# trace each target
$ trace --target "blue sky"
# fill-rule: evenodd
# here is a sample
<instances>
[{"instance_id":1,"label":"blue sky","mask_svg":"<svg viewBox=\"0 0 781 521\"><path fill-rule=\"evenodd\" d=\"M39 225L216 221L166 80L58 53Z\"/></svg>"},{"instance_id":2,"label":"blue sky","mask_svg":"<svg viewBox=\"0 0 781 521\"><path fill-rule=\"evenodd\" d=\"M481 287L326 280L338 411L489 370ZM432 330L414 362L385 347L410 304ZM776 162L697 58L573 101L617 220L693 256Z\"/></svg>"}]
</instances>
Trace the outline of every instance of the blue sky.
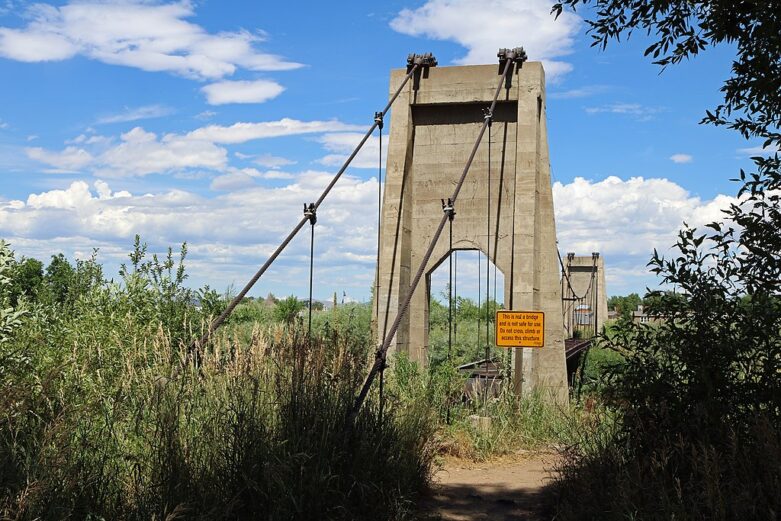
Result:
<instances>
[{"instance_id":1,"label":"blue sky","mask_svg":"<svg viewBox=\"0 0 781 521\"><path fill-rule=\"evenodd\" d=\"M0 233L19 254L45 259L60 251L73 258L86 256L96 247L110 275L125 258L137 232L157 251L188 241L191 285L209 284L217 289L242 285L299 218L302 203L314 199L387 98L389 69L403 66L409 52L434 52L442 66L466 63L494 63L497 48L524 45L531 60L542 60L548 74L548 124L560 250L603 254L607 260L608 294L623 294L656 284L644 267L654 246L666 252L683 220L698 226L717 218L737 188L728 180L750 165L749 157L757 146L726 130L697 125L705 110L718 104L720 83L729 75L731 48L723 47L663 72L641 56L648 42L641 36L602 52L592 48L579 12L554 22L548 15L551 0L426 0L324 3L215 1L183 2L35 2L0 0ZM318 232L315 297L326 298L335 291L366 299L373 278L376 224L376 172L377 141L375 137L321 211ZM307 241L298 238L251 294L305 294ZM463 261L463 288L477 284L469 261Z\"/></svg>"}]
</instances>

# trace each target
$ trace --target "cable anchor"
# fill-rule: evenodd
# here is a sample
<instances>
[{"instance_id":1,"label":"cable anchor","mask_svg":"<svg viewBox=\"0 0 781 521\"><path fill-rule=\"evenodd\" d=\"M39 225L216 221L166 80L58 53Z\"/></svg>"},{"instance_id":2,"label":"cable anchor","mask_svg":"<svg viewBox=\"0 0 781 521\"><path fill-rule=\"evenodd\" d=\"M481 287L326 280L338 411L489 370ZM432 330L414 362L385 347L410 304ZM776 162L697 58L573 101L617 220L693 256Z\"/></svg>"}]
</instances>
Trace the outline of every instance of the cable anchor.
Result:
<instances>
[{"instance_id":1,"label":"cable anchor","mask_svg":"<svg viewBox=\"0 0 781 521\"><path fill-rule=\"evenodd\" d=\"M412 53L408 55L407 62L407 74L417 67L414 74L413 81L413 90L418 92L420 85L421 75L424 79L429 77L429 69L432 67L436 67L438 63L435 57L431 53L417 54Z\"/></svg>"},{"instance_id":2,"label":"cable anchor","mask_svg":"<svg viewBox=\"0 0 781 521\"><path fill-rule=\"evenodd\" d=\"M498 74L503 74L508 61L510 62L508 73L505 79L505 89L509 90L512 85L512 76L518 72L522 67L523 63L527 61L527 55L523 47L515 47L517 48L509 49L503 48L498 51L497 56L499 59L499 65ZM515 71L512 70L515 65Z\"/></svg>"},{"instance_id":3,"label":"cable anchor","mask_svg":"<svg viewBox=\"0 0 781 521\"><path fill-rule=\"evenodd\" d=\"M441 199L442 208L444 213L448 216L448 220L452 222L456 214L454 209L454 205L450 197L446 199Z\"/></svg>"},{"instance_id":4,"label":"cable anchor","mask_svg":"<svg viewBox=\"0 0 781 521\"><path fill-rule=\"evenodd\" d=\"M383 120L384 120L384 116L383 112L375 112L374 117L374 121L379 129L382 130L384 125Z\"/></svg>"},{"instance_id":5,"label":"cable anchor","mask_svg":"<svg viewBox=\"0 0 781 521\"><path fill-rule=\"evenodd\" d=\"M417 65L424 69L428 69L430 67L434 67L438 65L436 58L434 57L432 53L427 53L421 54L409 53L407 60L407 72L411 71L414 66Z\"/></svg>"},{"instance_id":6,"label":"cable anchor","mask_svg":"<svg viewBox=\"0 0 781 521\"><path fill-rule=\"evenodd\" d=\"M493 113L490 109L490 107L483 110L484 118L487 122L488 127L491 127L493 120Z\"/></svg>"},{"instance_id":7,"label":"cable anchor","mask_svg":"<svg viewBox=\"0 0 781 521\"><path fill-rule=\"evenodd\" d=\"M304 203L304 215L309 221L311 225L316 224L317 220L316 208L314 203L310 203L308 204Z\"/></svg>"}]
</instances>

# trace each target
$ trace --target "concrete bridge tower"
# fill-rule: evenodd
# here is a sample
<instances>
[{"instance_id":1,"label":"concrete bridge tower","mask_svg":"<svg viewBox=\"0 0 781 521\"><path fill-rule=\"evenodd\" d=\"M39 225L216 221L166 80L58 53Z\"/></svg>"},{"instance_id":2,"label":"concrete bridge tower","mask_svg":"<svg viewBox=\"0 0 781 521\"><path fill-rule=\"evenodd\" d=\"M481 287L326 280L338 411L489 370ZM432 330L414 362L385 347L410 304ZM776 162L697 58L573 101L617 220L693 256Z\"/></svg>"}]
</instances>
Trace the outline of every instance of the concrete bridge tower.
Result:
<instances>
[{"instance_id":1,"label":"concrete bridge tower","mask_svg":"<svg viewBox=\"0 0 781 521\"><path fill-rule=\"evenodd\" d=\"M453 248L486 252L504 275L504 304L507 309L545 312L545 347L513 349L513 378L516 389L525 393L537 389L563 404L568 398L560 279L546 128L544 71L540 62L527 62L512 75L512 82L504 87L493 115L490 195L491 231L487 231L488 193L488 132L483 139L455 206L456 217L453 222ZM381 341L397 313L442 214L441 200L449 197L463 169L494 94L501 73L495 65L430 68L420 81L410 82L395 103L391 118L386 180L382 212L380 258L377 286L378 323L376 327ZM427 359L430 274L450 254L446 234L439 242L426 269L426 284L418 286L395 340L396 352L407 352L411 359L424 364ZM400 69L391 71L390 92L396 91L407 71Z\"/></svg>"}]
</instances>

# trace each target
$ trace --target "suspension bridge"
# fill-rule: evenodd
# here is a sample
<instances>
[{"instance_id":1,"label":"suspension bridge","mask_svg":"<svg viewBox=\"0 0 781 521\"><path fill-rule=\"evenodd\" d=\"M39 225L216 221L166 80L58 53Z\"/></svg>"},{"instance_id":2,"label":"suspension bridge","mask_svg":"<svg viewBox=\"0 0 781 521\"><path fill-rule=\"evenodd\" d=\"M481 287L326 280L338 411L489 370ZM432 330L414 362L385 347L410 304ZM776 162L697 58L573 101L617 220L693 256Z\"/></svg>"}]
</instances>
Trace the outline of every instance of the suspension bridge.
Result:
<instances>
[{"instance_id":1,"label":"suspension bridge","mask_svg":"<svg viewBox=\"0 0 781 521\"><path fill-rule=\"evenodd\" d=\"M449 269L449 347L457 324L453 321L454 271L458 250L476 250L485 257L485 302L490 300L492 283L496 302L497 268L504 274L503 301L508 309L544 313L544 343L536 349L511 348L512 381L517 392L541 391L560 403L568 401L568 361L581 360L608 311L600 307L604 294L604 263L597 253L591 256L591 266L570 253L565 264L557 250L546 126L544 70L539 62L528 62L523 48L500 49L497 65L439 67L432 54L410 54L405 68L391 71L389 99L383 110L375 112L370 127L315 202L304 202L302 217L264 263L202 335L189 346L189 357L198 357L201 348L298 234L309 224L310 254L308 323L311 330L314 247L318 210L361 149L376 132L379 136L378 177L378 226L373 329L376 340L375 358L355 402L352 417L356 416L376 379L381 391L389 351L407 352L412 360L427 363L429 298L432 272L446 261ZM391 116L385 183L382 179L382 134L389 111ZM485 350L487 361L492 347L489 320L485 320Z\"/></svg>"}]
</instances>

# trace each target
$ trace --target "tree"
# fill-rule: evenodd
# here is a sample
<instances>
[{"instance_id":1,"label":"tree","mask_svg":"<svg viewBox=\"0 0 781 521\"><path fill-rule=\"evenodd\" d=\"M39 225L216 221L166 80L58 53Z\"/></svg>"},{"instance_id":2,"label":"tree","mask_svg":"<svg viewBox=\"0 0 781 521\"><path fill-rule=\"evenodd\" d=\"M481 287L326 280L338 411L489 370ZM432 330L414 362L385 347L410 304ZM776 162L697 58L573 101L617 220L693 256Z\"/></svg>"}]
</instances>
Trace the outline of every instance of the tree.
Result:
<instances>
[{"instance_id":1,"label":"tree","mask_svg":"<svg viewBox=\"0 0 781 521\"><path fill-rule=\"evenodd\" d=\"M16 263L11 271L10 292L10 302L14 307L21 296L30 299L36 298L39 292L43 282L43 263L36 259L32 258L24 258Z\"/></svg>"},{"instance_id":2,"label":"tree","mask_svg":"<svg viewBox=\"0 0 781 521\"><path fill-rule=\"evenodd\" d=\"M74 271L73 267L62 253L52 256L49 264L46 269L45 277L45 281L53 301L60 304L64 304L68 300L69 288L74 277Z\"/></svg>"},{"instance_id":3,"label":"tree","mask_svg":"<svg viewBox=\"0 0 781 521\"><path fill-rule=\"evenodd\" d=\"M649 313L666 318L654 328L643 324L623 323L603 339L606 344L623 354L626 362L614 376L610 390L613 405L623 413L614 434L589 461L586 457L570 466L562 504L572 503L581 519L596 518L609 509L616 518L659 519L774 519L781 506L777 492L781 473L781 254L781 163L777 152L770 157L753 157L756 173L740 172L739 202L725 210L724 221L708 224L706 233L684 226L670 259L654 253L648 266L677 292L653 292L644 298ZM706 114L703 123L728 126L746 137L760 137L768 147L781 145L781 2L774 0L763 2L730 0L563 0L552 9L559 14L566 6L593 5L595 19L588 21L595 45L602 46L640 29L657 38L644 52L665 68L721 42L735 44L736 53L731 76L723 85L724 102Z\"/></svg>"},{"instance_id":4,"label":"tree","mask_svg":"<svg viewBox=\"0 0 781 521\"><path fill-rule=\"evenodd\" d=\"M291 295L285 299L278 301L274 309L274 318L278 321L287 324L292 324L295 320L301 310L303 310L305 305L303 301L299 301L296 297Z\"/></svg>"},{"instance_id":5,"label":"tree","mask_svg":"<svg viewBox=\"0 0 781 521\"><path fill-rule=\"evenodd\" d=\"M608 300L608 307L613 309L618 312L623 319L627 320L631 320L632 316L632 312L636 310L639 305L643 302L640 296L636 293L632 293L626 296L611 296Z\"/></svg>"}]
</instances>

